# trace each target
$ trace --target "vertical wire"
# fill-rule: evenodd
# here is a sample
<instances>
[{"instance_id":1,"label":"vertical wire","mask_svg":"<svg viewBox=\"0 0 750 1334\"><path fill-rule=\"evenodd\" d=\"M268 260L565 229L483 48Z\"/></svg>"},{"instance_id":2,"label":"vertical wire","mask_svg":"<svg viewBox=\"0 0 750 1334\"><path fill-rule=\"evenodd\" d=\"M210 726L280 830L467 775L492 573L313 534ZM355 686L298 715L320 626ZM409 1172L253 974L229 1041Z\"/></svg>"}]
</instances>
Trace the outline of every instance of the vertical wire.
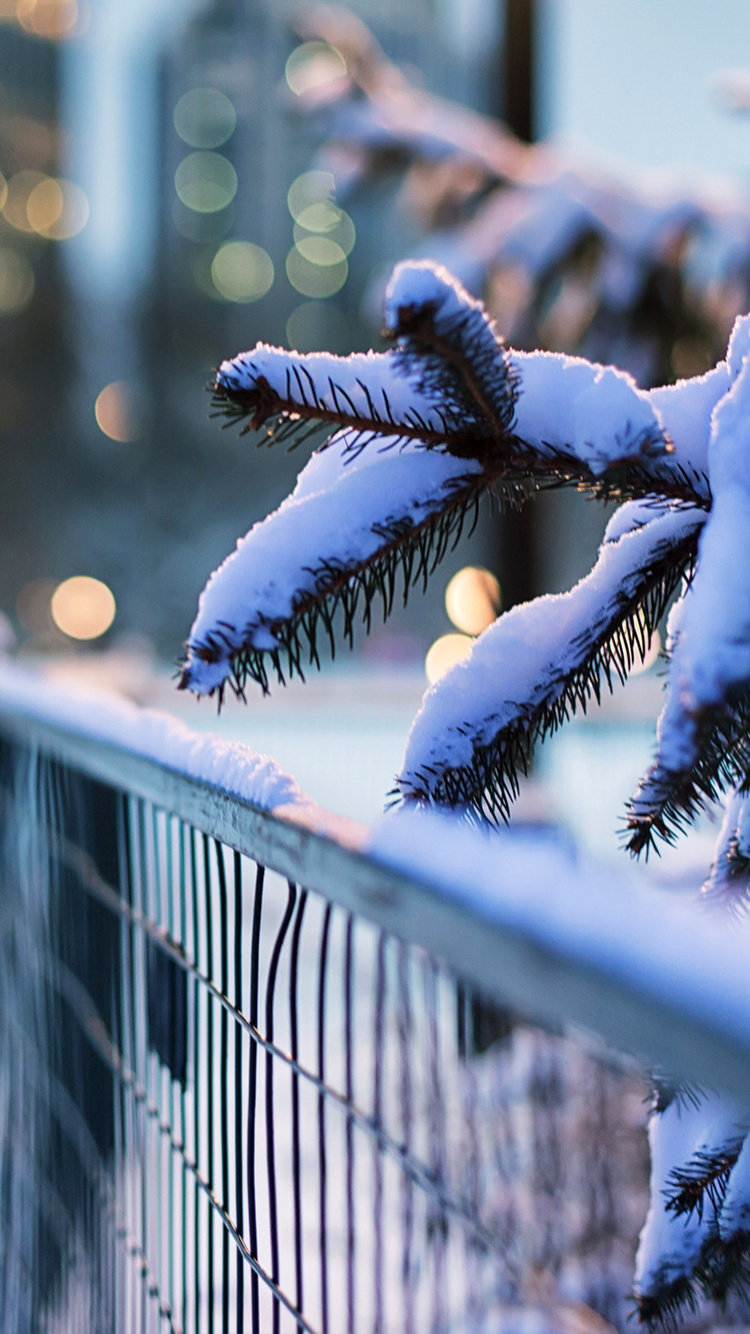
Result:
<instances>
[{"instance_id":1,"label":"vertical wire","mask_svg":"<svg viewBox=\"0 0 750 1334\"><path fill-rule=\"evenodd\" d=\"M354 1128L350 1110L348 1110L346 1121L346 1203L347 1225L347 1334L355 1334L355 1221L354 1198L354 1149L353 1134ZM350 1109L354 1099L352 1056L353 967L353 915L349 913L346 922L344 970L344 1031L345 1053L345 1087L347 1102Z\"/></svg>"},{"instance_id":2,"label":"vertical wire","mask_svg":"<svg viewBox=\"0 0 750 1334\"><path fill-rule=\"evenodd\" d=\"M436 963L428 957L423 964L425 1003L428 1025L428 1098L430 1165L436 1181L442 1184L445 1178L445 1140L444 1103L440 1064L438 1013L438 973ZM436 1216L432 1218L432 1229L434 1261L433 1306L432 1327L436 1332L444 1326L445 1253L449 1220L444 1207L437 1198L431 1207Z\"/></svg>"},{"instance_id":3,"label":"vertical wire","mask_svg":"<svg viewBox=\"0 0 750 1334\"><path fill-rule=\"evenodd\" d=\"M375 1124L378 1128L382 1127L383 1109L384 1025L386 978L386 936L380 931L378 938L376 975L373 1113ZM374 1264L375 1294L374 1334L383 1334L384 1324L383 1293L384 1283L383 1260L383 1163L381 1146L375 1138L373 1145L375 1188L374 1209L375 1233Z\"/></svg>"},{"instance_id":4,"label":"vertical wire","mask_svg":"<svg viewBox=\"0 0 750 1334\"><path fill-rule=\"evenodd\" d=\"M400 1058L400 1096L403 1144L407 1152L411 1152L413 1111L410 1044L412 1020L409 978L409 961L407 947L399 942L398 949L398 1027ZM402 1281L404 1293L404 1334L414 1334L414 1302L412 1252L414 1219L413 1185L409 1177L404 1173L401 1185L403 1232L402 1267Z\"/></svg>"},{"instance_id":5,"label":"vertical wire","mask_svg":"<svg viewBox=\"0 0 750 1334\"><path fill-rule=\"evenodd\" d=\"M207 1096L207 1183L209 1192L213 1194L214 1138L213 1075L214 1071L213 1048L213 1027L214 1013L211 995L209 991L206 996L207 1024L206 1032L207 1046L206 1086ZM204 892L206 920L206 976L214 982L211 877L209 850L210 845L208 836L203 834ZM208 1263L207 1285L208 1289L208 1334L214 1334L214 1213L210 1198L207 1199L208 1239L207 1255Z\"/></svg>"},{"instance_id":6,"label":"vertical wire","mask_svg":"<svg viewBox=\"0 0 750 1334\"><path fill-rule=\"evenodd\" d=\"M296 1302L298 1310L303 1311L303 1244L300 1136L299 1113L299 1077L297 1071L293 1069L291 1078L292 1090L292 1159L294 1215ZM290 1004L291 1056L296 1063L299 1058L298 1009L298 982L300 938L308 891L301 890L292 933L289 988Z\"/></svg>"},{"instance_id":7,"label":"vertical wire","mask_svg":"<svg viewBox=\"0 0 750 1334\"><path fill-rule=\"evenodd\" d=\"M168 1156L168 1207L167 1226L168 1248L168 1290L169 1294L168 1303L171 1319L175 1314L175 1247L172 1232L172 1222L175 1212L175 1192L174 1151L171 1144L174 1139L173 1112L173 1071L167 1066L167 1099L169 1138L166 1142L166 1149ZM169 936L174 940L174 871L172 841L172 815L165 812L166 858L166 923Z\"/></svg>"},{"instance_id":8,"label":"vertical wire","mask_svg":"<svg viewBox=\"0 0 750 1334\"><path fill-rule=\"evenodd\" d=\"M182 1148L181 1204L182 1321L183 1332L187 1329L188 1293L187 1270L187 1181L186 1144L187 1121L186 1112L187 1068L185 1078L179 1085L180 1123L180 1141ZM185 852L185 841L188 831L183 822L179 820L179 893L180 935L179 942L184 952L187 953L187 870ZM188 1032L187 1028L188 1018L187 993L186 987L185 1002L186 1015L185 1051L187 1067Z\"/></svg>"},{"instance_id":9,"label":"vertical wire","mask_svg":"<svg viewBox=\"0 0 750 1334\"><path fill-rule=\"evenodd\" d=\"M267 1171L271 1252L271 1272L273 1281L278 1284L279 1276L278 1212L276 1181L274 1110L274 1082L273 1053L267 1049L266 1056L266 1119ZM269 1042L273 1042L274 1020L274 1001L277 972L284 941L291 921L297 895L296 886L288 881L288 896L286 908L277 935L271 957L266 988L266 1037ZM273 1334L280 1334L280 1304L275 1294L273 1300Z\"/></svg>"},{"instance_id":10,"label":"vertical wire","mask_svg":"<svg viewBox=\"0 0 750 1334\"><path fill-rule=\"evenodd\" d=\"M197 976L194 983L194 1032L193 1071L194 1155L196 1164L200 1165L200 1117L198 1080L200 1068L200 988ZM201 1313L200 1238L200 1213L202 1198L194 1182L192 1190L194 1221L194 1254L193 1259L195 1296L194 1322L196 1331L200 1328ZM199 928L198 864L196 846L197 832L192 826L189 830L191 875L194 955L196 966L200 967Z\"/></svg>"},{"instance_id":11,"label":"vertical wire","mask_svg":"<svg viewBox=\"0 0 750 1334\"><path fill-rule=\"evenodd\" d=\"M235 1182L237 1229L240 1236L244 1238L244 1201L243 1140L240 1130L242 1119L242 1045L243 1037L241 1025L235 1020L234 1029L235 1079ZM240 852L234 851L234 1007L239 1014L242 1009L242 897L243 891L242 860ZM237 1248L236 1263L236 1334L244 1334L244 1262L241 1252Z\"/></svg>"},{"instance_id":12,"label":"vertical wire","mask_svg":"<svg viewBox=\"0 0 750 1334\"><path fill-rule=\"evenodd\" d=\"M255 1175L257 1079L258 1049L255 1039L250 1036L249 1062L247 1137L248 1147L247 1177L249 1226L251 1255L258 1260L258 1237ZM257 863L252 927L250 989L250 1023L256 1032L258 1027L259 1003L260 942L265 868ZM251 1273L251 1294L252 1334L261 1334L259 1307L259 1278L254 1268Z\"/></svg>"},{"instance_id":13,"label":"vertical wire","mask_svg":"<svg viewBox=\"0 0 750 1334\"><path fill-rule=\"evenodd\" d=\"M150 1102L158 1109L159 1115L154 1125L153 1134L155 1149L156 1199L156 1221L155 1256L152 1262L156 1287L158 1291L157 1310L161 1304L163 1273L163 1238L162 1157L161 1127L162 1119L161 1076L161 1054L156 1054L155 1060L151 1059L148 1044L148 1031L149 1021L147 1018L146 1073L146 1089L150 1089L150 1073L152 1066L156 1064L156 1091ZM158 815L155 807L151 806L152 858L152 874L150 878L153 886L154 909L152 914L148 909L148 902L146 897L148 880L144 882L144 910L147 916L152 916L158 925L163 925ZM151 971L147 966L147 988L152 984ZM159 1005L163 1004L163 997L159 995Z\"/></svg>"},{"instance_id":14,"label":"vertical wire","mask_svg":"<svg viewBox=\"0 0 750 1334\"><path fill-rule=\"evenodd\" d=\"M149 1133L148 1118L145 1103L142 1099L141 1106L142 1139L143 1143L140 1155L141 1165L141 1240L144 1256L150 1259L148 1216L147 1161ZM147 905L145 901L145 846L146 804L144 800L139 800L137 805L138 815L138 853L140 892L140 901L137 906L141 914L147 913ZM142 1075L139 1082L148 1091L147 1071L139 1069L141 1051L145 1045L145 1034L141 1033L142 1022L137 1023L134 1070L137 1079ZM142 1328L146 1327L148 1310L147 1301L147 1273L141 1269L141 1308ZM142 950L138 950L137 957L142 961Z\"/></svg>"},{"instance_id":15,"label":"vertical wire","mask_svg":"<svg viewBox=\"0 0 750 1334\"><path fill-rule=\"evenodd\" d=\"M327 1237L327 1161L325 1096L321 1089L318 1094L318 1137L319 1185L319 1234L321 1281L321 1334L328 1334L328 1260ZM330 903L326 903L321 937L317 1016L317 1073L322 1085L325 1080L325 1025L326 981L329 939L332 908Z\"/></svg>"},{"instance_id":16,"label":"vertical wire","mask_svg":"<svg viewBox=\"0 0 750 1334\"><path fill-rule=\"evenodd\" d=\"M221 1005L220 1010L221 1125L222 1208L225 1216L229 1216L229 1157L228 1096L229 1055L228 1038L228 1013L225 1005ZM221 990L224 997L229 997L228 920L228 902L226 872L222 844L214 840L218 870L220 909L220 948ZM223 1334L229 1334L229 1231L224 1225L222 1230L222 1320Z\"/></svg>"}]
</instances>

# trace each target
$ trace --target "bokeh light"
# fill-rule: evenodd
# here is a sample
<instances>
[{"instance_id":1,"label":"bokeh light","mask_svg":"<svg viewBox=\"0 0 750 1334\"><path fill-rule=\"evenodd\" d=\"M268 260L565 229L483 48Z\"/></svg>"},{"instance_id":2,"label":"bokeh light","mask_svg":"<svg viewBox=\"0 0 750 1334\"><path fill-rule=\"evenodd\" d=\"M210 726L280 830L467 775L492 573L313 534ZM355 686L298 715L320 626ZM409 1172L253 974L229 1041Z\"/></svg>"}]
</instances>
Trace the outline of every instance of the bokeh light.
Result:
<instances>
[{"instance_id":1,"label":"bokeh light","mask_svg":"<svg viewBox=\"0 0 750 1334\"><path fill-rule=\"evenodd\" d=\"M291 313L286 324L286 334L289 347L300 352L321 351L328 351L345 354L351 350L352 334L349 322L341 311L323 301L309 301L301 304Z\"/></svg>"},{"instance_id":2,"label":"bokeh light","mask_svg":"<svg viewBox=\"0 0 750 1334\"><path fill-rule=\"evenodd\" d=\"M448 617L458 629L468 635L478 635L496 620L501 608L501 591L497 578L489 571L481 567L467 566L454 575L446 589L445 604Z\"/></svg>"},{"instance_id":3,"label":"bokeh light","mask_svg":"<svg viewBox=\"0 0 750 1334\"><path fill-rule=\"evenodd\" d=\"M214 152L196 152L189 155L179 165L175 174L175 189L180 200L188 208L200 213L215 213L225 208L234 199L238 184L236 172L227 158Z\"/></svg>"},{"instance_id":4,"label":"bokeh light","mask_svg":"<svg viewBox=\"0 0 750 1334\"><path fill-rule=\"evenodd\" d=\"M425 663L425 670L428 681L431 685L435 683L455 665L467 656L471 650L474 640L468 635L451 633L442 636L433 643L426 656Z\"/></svg>"},{"instance_id":5,"label":"bokeh light","mask_svg":"<svg viewBox=\"0 0 750 1334\"><path fill-rule=\"evenodd\" d=\"M328 202L321 202L307 206L302 210L295 224L294 233L295 242L299 245L301 240L311 233L336 243L345 255L349 255L355 244L356 234L353 222L345 211Z\"/></svg>"},{"instance_id":6,"label":"bokeh light","mask_svg":"<svg viewBox=\"0 0 750 1334\"><path fill-rule=\"evenodd\" d=\"M33 269L27 259L10 246L2 246L0 250L0 315L14 315L23 310L28 304L34 292L35 282Z\"/></svg>"},{"instance_id":7,"label":"bokeh light","mask_svg":"<svg viewBox=\"0 0 750 1334\"><path fill-rule=\"evenodd\" d=\"M79 27L79 12L76 0L17 0L16 13L19 24L26 31L36 36L50 40L63 40L72 36Z\"/></svg>"},{"instance_id":8,"label":"bokeh light","mask_svg":"<svg viewBox=\"0 0 750 1334\"><path fill-rule=\"evenodd\" d=\"M324 267L330 267L346 261L346 256L341 246L336 242L325 236L315 235L302 235L296 242L296 247L300 254L312 264Z\"/></svg>"},{"instance_id":9,"label":"bokeh light","mask_svg":"<svg viewBox=\"0 0 750 1334\"><path fill-rule=\"evenodd\" d=\"M115 617L116 607L114 596L108 586L99 580L88 576L74 576L59 584L52 595L50 606L53 621L61 631L71 638L88 641L102 636L110 627Z\"/></svg>"},{"instance_id":10,"label":"bokeh light","mask_svg":"<svg viewBox=\"0 0 750 1334\"><path fill-rule=\"evenodd\" d=\"M116 381L108 384L99 394L95 402L95 417L100 430L111 439L121 443L127 443L137 439L140 434L134 405L132 385L125 381Z\"/></svg>"},{"instance_id":11,"label":"bokeh light","mask_svg":"<svg viewBox=\"0 0 750 1334\"><path fill-rule=\"evenodd\" d=\"M32 232L33 228L28 218L27 205L32 192L41 184L50 179L45 173L33 170L24 170L14 174L7 183L7 191L2 210L5 220L17 230L28 233Z\"/></svg>"},{"instance_id":12,"label":"bokeh light","mask_svg":"<svg viewBox=\"0 0 750 1334\"><path fill-rule=\"evenodd\" d=\"M293 182L288 191L287 198L288 208L295 221L300 222L306 210L314 205L330 205L335 186L335 182L332 172L313 170L301 174Z\"/></svg>"},{"instance_id":13,"label":"bokeh light","mask_svg":"<svg viewBox=\"0 0 750 1334\"><path fill-rule=\"evenodd\" d=\"M175 129L182 140L195 149L211 149L219 147L230 138L236 126L236 115L234 106L228 97L217 89L209 87L199 87L186 92L176 104L173 115Z\"/></svg>"},{"instance_id":14,"label":"bokeh light","mask_svg":"<svg viewBox=\"0 0 750 1334\"><path fill-rule=\"evenodd\" d=\"M274 268L271 258L264 249L250 242L230 241L218 249L211 265L211 278L218 292L229 301L240 303L249 303L259 300L270 291L274 280Z\"/></svg>"},{"instance_id":15,"label":"bokeh light","mask_svg":"<svg viewBox=\"0 0 750 1334\"><path fill-rule=\"evenodd\" d=\"M89 215L88 200L83 190L73 183L62 179L46 178L33 187L27 198L26 207L27 219L32 230L48 239L65 240L77 235L87 223Z\"/></svg>"},{"instance_id":16,"label":"bokeh light","mask_svg":"<svg viewBox=\"0 0 750 1334\"><path fill-rule=\"evenodd\" d=\"M216 213L198 213L186 207L176 196L172 202L172 214L174 225L183 237L197 244L216 243L227 235L234 225L235 215L234 205L230 205Z\"/></svg>"},{"instance_id":17,"label":"bokeh light","mask_svg":"<svg viewBox=\"0 0 750 1334\"><path fill-rule=\"evenodd\" d=\"M308 41L297 47L288 58L285 69L286 81L291 90L299 96L347 75L347 64L341 52L329 43L320 41Z\"/></svg>"},{"instance_id":18,"label":"bokeh light","mask_svg":"<svg viewBox=\"0 0 750 1334\"><path fill-rule=\"evenodd\" d=\"M340 258L336 263L324 265L319 262L313 262L295 246L288 254L286 262L286 272L290 283L301 295L321 299L332 296L344 286L348 276L348 262L342 250ZM326 238L309 238L321 240Z\"/></svg>"}]
</instances>

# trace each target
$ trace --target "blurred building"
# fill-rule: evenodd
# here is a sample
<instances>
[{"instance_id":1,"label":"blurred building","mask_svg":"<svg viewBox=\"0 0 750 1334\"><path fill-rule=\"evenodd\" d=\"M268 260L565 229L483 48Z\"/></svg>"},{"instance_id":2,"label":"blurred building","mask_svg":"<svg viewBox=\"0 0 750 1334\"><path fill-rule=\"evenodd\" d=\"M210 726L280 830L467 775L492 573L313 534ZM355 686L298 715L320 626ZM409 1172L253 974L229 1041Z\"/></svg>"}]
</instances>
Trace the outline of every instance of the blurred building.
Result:
<instances>
[{"instance_id":1,"label":"blurred building","mask_svg":"<svg viewBox=\"0 0 750 1334\"><path fill-rule=\"evenodd\" d=\"M211 423L205 386L217 362L259 340L341 350L372 344L374 318L360 307L374 265L395 258L409 246L396 221L352 201L334 234L307 229L293 217L289 189L299 180L297 217L314 198L302 197L315 150L314 137L295 114L295 78L326 51L299 31L313 9L283 0L215 0L191 6L142 0L36 0L4 0L0 7L0 204L0 439L2 443L0 607L15 617L20 637L39 647L67 643L49 615L50 594L61 580L84 574L101 580L114 591L118 611L109 637L131 630L147 634L168 657L177 656L207 574L232 548L237 537L287 493L304 459L256 448L255 440ZM490 109L497 78L501 0L362 0L346 7L364 18L391 58L410 67L434 90ZM432 614L416 600L408 622L415 629Z\"/></svg>"}]
</instances>

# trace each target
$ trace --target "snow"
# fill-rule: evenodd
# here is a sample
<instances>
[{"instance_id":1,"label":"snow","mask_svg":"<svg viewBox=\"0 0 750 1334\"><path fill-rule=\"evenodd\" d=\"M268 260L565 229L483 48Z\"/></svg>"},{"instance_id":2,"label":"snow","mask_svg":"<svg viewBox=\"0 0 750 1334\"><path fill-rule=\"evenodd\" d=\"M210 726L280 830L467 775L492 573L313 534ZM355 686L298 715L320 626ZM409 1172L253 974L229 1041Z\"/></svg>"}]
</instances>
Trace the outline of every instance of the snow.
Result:
<instances>
[{"instance_id":1,"label":"snow","mask_svg":"<svg viewBox=\"0 0 750 1334\"><path fill-rule=\"evenodd\" d=\"M545 352L524 353L515 351L510 358L519 378L515 431L521 439L543 452L545 446L574 454L599 475L619 461L657 457L667 452L667 438L659 417L646 393L638 389L631 376L612 367L599 366L577 357Z\"/></svg>"},{"instance_id":2,"label":"snow","mask_svg":"<svg viewBox=\"0 0 750 1334\"><path fill-rule=\"evenodd\" d=\"M158 711L137 707L126 699L105 693L56 685L40 673L4 661L0 665L0 711L27 716L38 721L117 746L203 782L267 810L283 807L309 808L311 804L292 778L269 757L254 753L247 745L226 740L212 733L196 734L178 719Z\"/></svg>"},{"instance_id":3,"label":"snow","mask_svg":"<svg viewBox=\"0 0 750 1334\"><path fill-rule=\"evenodd\" d=\"M604 539L595 568L569 592L541 597L511 609L481 634L468 654L427 691L411 729L399 781L403 790L433 788L447 769L471 765L475 746L487 745L504 727L527 720L540 705L554 701L562 691L565 677L590 656L593 643L603 637L623 602L642 582L653 561L700 526L706 516L700 511L677 507L651 513L650 523L624 532L616 541Z\"/></svg>"},{"instance_id":4,"label":"snow","mask_svg":"<svg viewBox=\"0 0 750 1334\"><path fill-rule=\"evenodd\" d=\"M325 413L391 425L413 425L417 419L436 431L443 431L443 422L436 410L435 397L423 396L399 371L394 353L353 353L346 357L320 352L300 354L258 343L255 348L221 364L216 376L216 386L235 392L256 390L259 380L264 380L278 398L293 408L316 405Z\"/></svg>"},{"instance_id":5,"label":"snow","mask_svg":"<svg viewBox=\"0 0 750 1334\"><path fill-rule=\"evenodd\" d=\"M674 644L667 696L658 727L658 765L663 770L680 773L692 765L698 749L698 715L723 703L732 689L741 687L750 680L750 587L744 555L750 548L750 362L748 358L733 385L714 410L709 456L709 473L714 503L700 539L697 572L679 613L670 626Z\"/></svg>"},{"instance_id":6,"label":"snow","mask_svg":"<svg viewBox=\"0 0 750 1334\"><path fill-rule=\"evenodd\" d=\"M714 1211L708 1203L702 1212L696 1209L689 1215L677 1216L666 1208L670 1174L676 1169L684 1167L696 1154L719 1150L746 1133L747 1124L738 1108L713 1093L706 1096L697 1108L689 1101L676 1096L663 1113L652 1116L649 1128L651 1159L651 1201L648 1216L642 1232L636 1260L635 1281L637 1294L646 1296L659 1291L663 1286L690 1274L703 1244L715 1225Z\"/></svg>"},{"instance_id":7,"label":"snow","mask_svg":"<svg viewBox=\"0 0 750 1334\"><path fill-rule=\"evenodd\" d=\"M744 906L748 883L747 877L743 875L733 881L731 861L738 855L750 862L750 795L737 787L726 799L724 816L717 840L711 872L703 888L703 894L709 897L716 892L723 895L726 907L737 906L737 901Z\"/></svg>"},{"instance_id":8,"label":"snow","mask_svg":"<svg viewBox=\"0 0 750 1334\"><path fill-rule=\"evenodd\" d=\"M230 674L232 654L244 644L260 649L274 648L273 624L289 618L300 600L318 588L322 561L352 571L384 546L384 536L377 526L404 520L418 523L440 507L460 479L479 474L480 465L436 451L426 451L418 442L400 443L397 437L380 439L377 445L351 456L352 432L341 432L322 453L316 454L301 474L293 494L273 513L255 525L210 579L200 599L198 613L188 640L187 678L190 688L199 693L210 692ZM198 648L218 633L220 637L218 661L206 664L197 654Z\"/></svg>"}]
</instances>

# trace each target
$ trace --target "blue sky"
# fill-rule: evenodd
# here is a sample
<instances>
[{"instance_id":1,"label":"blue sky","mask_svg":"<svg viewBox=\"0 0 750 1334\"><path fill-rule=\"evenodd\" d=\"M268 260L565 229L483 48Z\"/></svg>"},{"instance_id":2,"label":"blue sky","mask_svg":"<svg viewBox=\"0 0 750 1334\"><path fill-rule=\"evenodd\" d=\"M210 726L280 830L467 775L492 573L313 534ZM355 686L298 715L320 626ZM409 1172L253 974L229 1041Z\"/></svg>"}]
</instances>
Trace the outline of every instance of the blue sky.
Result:
<instances>
[{"instance_id":1,"label":"blue sky","mask_svg":"<svg viewBox=\"0 0 750 1334\"><path fill-rule=\"evenodd\" d=\"M731 116L721 110L709 82L718 70L750 66L750 0L594 0L545 0L549 23L548 48L551 59L544 62L541 95L545 129L573 134L622 159L648 167L671 165L733 175L750 185L750 116Z\"/></svg>"}]
</instances>

